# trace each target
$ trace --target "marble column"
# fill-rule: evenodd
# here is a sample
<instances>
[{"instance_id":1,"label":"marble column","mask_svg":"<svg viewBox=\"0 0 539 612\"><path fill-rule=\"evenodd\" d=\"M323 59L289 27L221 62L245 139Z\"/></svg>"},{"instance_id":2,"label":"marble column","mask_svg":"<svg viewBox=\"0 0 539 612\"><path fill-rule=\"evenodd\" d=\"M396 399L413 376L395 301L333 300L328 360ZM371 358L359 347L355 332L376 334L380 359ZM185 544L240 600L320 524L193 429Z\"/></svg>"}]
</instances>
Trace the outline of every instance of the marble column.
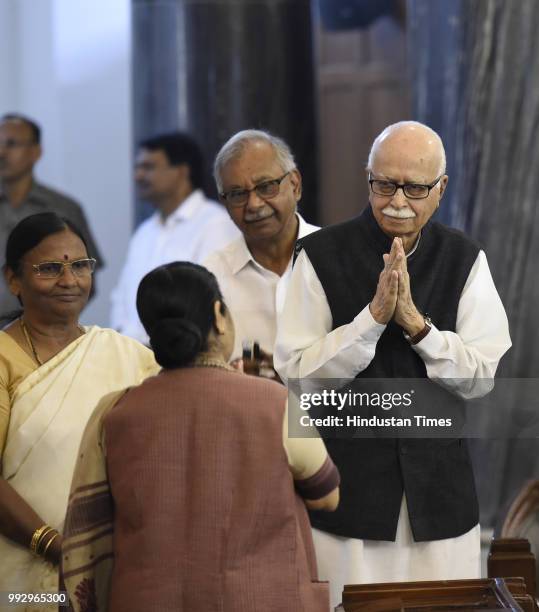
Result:
<instances>
[{"instance_id":1,"label":"marble column","mask_svg":"<svg viewBox=\"0 0 539 612\"><path fill-rule=\"evenodd\" d=\"M442 220L465 231L480 241L486 252L492 273L508 314L513 346L498 370L503 377L534 378L539 370L539 350L534 331L539 305L539 286L535 261L539 261L539 230L537 201L539 190L539 42L539 3L535 0L436 0L409 0L408 40L411 58L415 117L437 129L446 144L451 188L442 202ZM506 504L527 478L539 476L539 446L534 439L483 442L475 454L483 523L494 524L500 518ZM506 409L513 421L523 419L538 407L525 405L516 393L507 399ZM485 439L497 436L485 421Z\"/></svg>"},{"instance_id":2,"label":"marble column","mask_svg":"<svg viewBox=\"0 0 539 612\"><path fill-rule=\"evenodd\" d=\"M284 138L291 146L304 179L304 191L300 209L309 220L315 222L317 217L317 157L316 109L313 62L313 44L311 28L311 9L309 0L162 0L155 2L148 0L132 0L133 22L133 85L135 141L162 131L181 129L191 132L200 143L207 157L209 194L216 195L209 171L216 152L228 137L238 130L249 128L267 129Z\"/></svg>"}]
</instances>

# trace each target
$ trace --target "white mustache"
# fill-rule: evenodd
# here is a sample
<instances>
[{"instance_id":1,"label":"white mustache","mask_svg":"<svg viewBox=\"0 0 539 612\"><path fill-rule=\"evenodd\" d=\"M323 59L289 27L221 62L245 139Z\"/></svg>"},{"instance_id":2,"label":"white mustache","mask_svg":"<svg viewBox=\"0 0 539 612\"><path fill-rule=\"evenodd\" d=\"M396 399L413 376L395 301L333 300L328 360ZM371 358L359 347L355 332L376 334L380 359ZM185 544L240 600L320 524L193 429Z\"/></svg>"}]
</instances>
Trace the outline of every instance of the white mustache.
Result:
<instances>
[{"instance_id":1,"label":"white mustache","mask_svg":"<svg viewBox=\"0 0 539 612\"><path fill-rule=\"evenodd\" d=\"M247 213L243 219L247 222L252 222L262 220L270 217L273 215L273 211L262 211L261 213L249 215Z\"/></svg>"},{"instance_id":2,"label":"white mustache","mask_svg":"<svg viewBox=\"0 0 539 612\"><path fill-rule=\"evenodd\" d=\"M416 217L416 214L412 209L408 208L401 209L397 209L390 205L388 205L381 211L385 216L401 219L410 219Z\"/></svg>"}]
</instances>

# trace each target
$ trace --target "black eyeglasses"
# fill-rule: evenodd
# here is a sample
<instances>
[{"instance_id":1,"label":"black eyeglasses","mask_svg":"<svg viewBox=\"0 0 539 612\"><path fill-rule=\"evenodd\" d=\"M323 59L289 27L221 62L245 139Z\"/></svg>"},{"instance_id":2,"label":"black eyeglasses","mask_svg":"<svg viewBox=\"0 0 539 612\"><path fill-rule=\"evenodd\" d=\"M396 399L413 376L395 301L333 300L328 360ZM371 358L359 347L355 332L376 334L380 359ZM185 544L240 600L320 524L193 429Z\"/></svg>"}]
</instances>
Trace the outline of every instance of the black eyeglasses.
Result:
<instances>
[{"instance_id":1,"label":"black eyeglasses","mask_svg":"<svg viewBox=\"0 0 539 612\"><path fill-rule=\"evenodd\" d=\"M32 264L32 267L36 275L43 278L57 278L62 275L66 267L70 268L74 275L78 277L88 277L92 275L95 269L96 261L94 258L86 258L77 260L69 262L54 261L46 262L42 262L38 264Z\"/></svg>"},{"instance_id":2,"label":"black eyeglasses","mask_svg":"<svg viewBox=\"0 0 539 612\"><path fill-rule=\"evenodd\" d=\"M280 190L280 185L284 178L289 175L291 171L288 171L279 178L262 182L250 189L234 189L227 192L220 193L220 197L225 201L228 206L233 207L240 207L245 205L249 199L249 195L253 190L261 199L270 199L278 195Z\"/></svg>"},{"instance_id":3,"label":"black eyeglasses","mask_svg":"<svg viewBox=\"0 0 539 612\"><path fill-rule=\"evenodd\" d=\"M398 189L402 189L405 196L411 199L423 199L428 197L431 189L439 182L443 175L440 175L436 180L429 184L425 184L407 183L401 184L390 181L378 179L373 179L370 173L368 182L373 193L382 196L393 196Z\"/></svg>"}]
</instances>

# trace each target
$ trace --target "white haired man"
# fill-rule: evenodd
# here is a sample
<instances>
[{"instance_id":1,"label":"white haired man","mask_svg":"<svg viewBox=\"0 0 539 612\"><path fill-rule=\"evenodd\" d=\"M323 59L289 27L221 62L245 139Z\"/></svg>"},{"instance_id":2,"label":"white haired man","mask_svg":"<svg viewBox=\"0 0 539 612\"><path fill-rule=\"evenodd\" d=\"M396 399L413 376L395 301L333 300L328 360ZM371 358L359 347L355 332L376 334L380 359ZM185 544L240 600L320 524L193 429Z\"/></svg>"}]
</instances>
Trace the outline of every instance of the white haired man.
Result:
<instances>
[{"instance_id":1,"label":"white haired man","mask_svg":"<svg viewBox=\"0 0 539 612\"><path fill-rule=\"evenodd\" d=\"M367 166L371 205L357 218L323 230L301 241L301 248L290 281L275 350L275 367L284 380L295 378L430 378L434 389L449 387L461 397L473 397L486 392L480 379L493 379L499 360L511 345L506 314L493 282L483 250L471 239L430 219L438 207L447 184L443 144L436 133L418 122L403 122L388 127L375 139ZM340 601L343 584L354 583L467 578L480 577L480 550L477 497L466 442L459 439L370 439L328 439L327 448L341 472L341 503L336 513L324 520L317 512L311 515L321 579L330 579L333 604Z\"/></svg>"},{"instance_id":2,"label":"white haired man","mask_svg":"<svg viewBox=\"0 0 539 612\"><path fill-rule=\"evenodd\" d=\"M217 154L214 165L214 174L220 198L242 235L227 246L211 254L203 264L217 276L225 302L231 311L236 329L236 342L233 357L242 357L242 344L258 342L266 367L273 369L272 355L276 333L276 321L283 304L292 265L292 257L296 240L310 234L318 228L305 222L297 211L297 204L301 197L302 187L301 176L289 146L281 139L261 130L244 130L231 137Z\"/></svg>"}]
</instances>

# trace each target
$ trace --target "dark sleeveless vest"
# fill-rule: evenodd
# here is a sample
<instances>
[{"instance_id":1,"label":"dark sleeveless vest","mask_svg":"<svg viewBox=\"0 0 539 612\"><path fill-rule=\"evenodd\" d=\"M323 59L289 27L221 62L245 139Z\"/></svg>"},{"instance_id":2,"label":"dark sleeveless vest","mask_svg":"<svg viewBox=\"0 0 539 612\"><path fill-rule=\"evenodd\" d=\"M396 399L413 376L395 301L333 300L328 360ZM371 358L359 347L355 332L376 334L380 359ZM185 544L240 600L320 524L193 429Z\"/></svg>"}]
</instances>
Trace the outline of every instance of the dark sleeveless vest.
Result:
<instances>
[{"instance_id":1,"label":"dark sleeveless vest","mask_svg":"<svg viewBox=\"0 0 539 612\"><path fill-rule=\"evenodd\" d=\"M412 532L416 542L456 537L470 530L478 521L478 506L471 464L466 442L460 439L326 439L326 445L341 474L341 501L336 513L311 512L311 522L314 527L342 536L376 540L394 540L403 492L406 496ZM391 241L380 229L369 206L358 218L311 234L298 243L297 252L304 248L324 289L333 319L333 329L350 322L372 300L383 265L382 255L390 251ZM431 221L423 229L419 245L407 262L414 302L420 311L429 315L439 330L455 331L459 299L471 269L479 253L479 246L460 232ZM425 365L403 336L402 329L391 321L378 341L374 358L368 367L357 376L366 378L427 378Z\"/></svg>"}]
</instances>

